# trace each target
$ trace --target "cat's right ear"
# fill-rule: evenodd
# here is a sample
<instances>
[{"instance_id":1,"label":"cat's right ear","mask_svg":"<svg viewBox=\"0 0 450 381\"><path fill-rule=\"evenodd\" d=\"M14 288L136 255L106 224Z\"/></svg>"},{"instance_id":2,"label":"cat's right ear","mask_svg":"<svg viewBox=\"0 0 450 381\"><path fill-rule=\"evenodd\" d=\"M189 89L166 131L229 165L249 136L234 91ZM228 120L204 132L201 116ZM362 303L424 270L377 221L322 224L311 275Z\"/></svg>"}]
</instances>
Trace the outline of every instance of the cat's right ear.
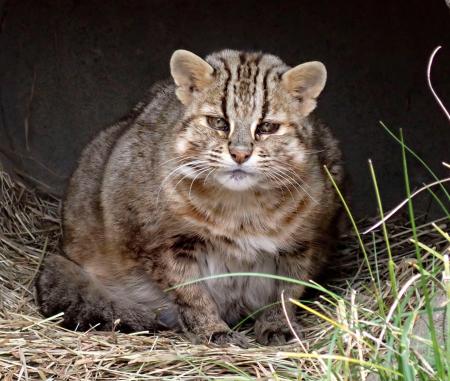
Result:
<instances>
[{"instance_id":1,"label":"cat's right ear","mask_svg":"<svg viewBox=\"0 0 450 381\"><path fill-rule=\"evenodd\" d=\"M170 64L171 74L177 86L176 94L178 98L184 105L188 105L191 102L193 91L200 91L210 84L213 80L213 75L214 69L204 60L191 52L184 50L176 50L171 57Z\"/></svg>"}]
</instances>

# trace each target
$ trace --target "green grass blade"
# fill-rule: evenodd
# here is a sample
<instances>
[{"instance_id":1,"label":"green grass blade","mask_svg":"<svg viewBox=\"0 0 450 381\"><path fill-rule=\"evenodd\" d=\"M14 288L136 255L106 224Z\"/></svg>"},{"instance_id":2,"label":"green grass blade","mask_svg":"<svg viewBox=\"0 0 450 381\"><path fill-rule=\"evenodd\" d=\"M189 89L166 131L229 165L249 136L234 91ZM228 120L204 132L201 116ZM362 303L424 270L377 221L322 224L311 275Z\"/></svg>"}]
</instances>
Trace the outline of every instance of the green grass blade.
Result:
<instances>
[{"instance_id":1,"label":"green grass blade","mask_svg":"<svg viewBox=\"0 0 450 381\"><path fill-rule=\"evenodd\" d=\"M205 281L223 278L232 277L255 277L266 278L283 281L288 283L292 283L317 290L322 292L336 299L340 298L338 295L327 289L317 284L318 283L307 282L283 276L265 273L240 272L234 273L226 273L213 275L190 280L171 287L164 290L166 292L174 290L178 288Z\"/></svg>"},{"instance_id":2,"label":"green grass blade","mask_svg":"<svg viewBox=\"0 0 450 381\"><path fill-rule=\"evenodd\" d=\"M265 310L281 303L282 302L279 301L269 304L266 305L247 315L246 317L241 320L234 326L230 329L233 331L237 330L240 327L247 321L257 315L261 312Z\"/></svg>"},{"instance_id":3,"label":"green grass blade","mask_svg":"<svg viewBox=\"0 0 450 381\"><path fill-rule=\"evenodd\" d=\"M338 331L334 331L332 338L330 342L328 354L331 356L333 355L336 344ZM330 357L327 362L327 367L326 380L328 381L332 381L331 374L332 376L332 360Z\"/></svg>"},{"instance_id":4,"label":"green grass blade","mask_svg":"<svg viewBox=\"0 0 450 381\"><path fill-rule=\"evenodd\" d=\"M436 203L438 204L445 214L450 221L450 213L442 201L437 195L431 188L428 188L427 190L431 195Z\"/></svg>"},{"instance_id":5,"label":"green grass blade","mask_svg":"<svg viewBox=\"0 0 450 381\"><path fill-rule=\"evenodd\" d=\"M428 289L420 251L414 212L413 203L411 197L411 192L409 180L408 167L406 153L407 148L404 143L403 132L400 128L400 142L402 149L402 159L406 193L407 198L408 196L408 209L415 247L416 256L419 269L421 275L420 287L424 295L425 301L425 307L428 318L428 323L430 328L430 332L437 370L440 377L444 377L444 368L441 359L441 355L433 318L433 309L432 307Z\"/></svg>"},{"instance_id":6,"label":"green grass blade","mask_svg":"<svg viewBox=\"0 0 450 381\"><path fill-rule=\"evenodd\" d=\"M424 168L428 171L433 178L437 181L440 179L438 177L431 168L427 165L423 159L419 156L409 147L403 143L401 139L394 134L381 120L380 123L381 125L387 133L396 140L399 144L417 160L421 163ZM440 184L440 186L443 192L446 196L449 201L450 201L450 195L444 185Z\"/></svg>"},{"instance_id":7,"label":"green grass blade","mask_svg":"<svg viewBox=\"0 0 450 381\"><path fill-rule=\"evenodd\" d=\"M399 372L395 370L388 368L372 362L361 360L354 358L338 355L333 355L310 353L281 352L279 352L279 356L281 357L305 359L311 360L318 359L326 360L328 359L345 362L365 367L369 369L374 369L378 371L382 371L392 375L398 376L402 379L404 379L403 375Z\"/></svg>"},{"instance_id":8,"label":"green grass blade","mask_svg":"<svg viewBox=\"0 0 450 381\"><path fill-rule=\"evenodd\" d=\"M414 370L411 365L410 352L409 347L410 349L410 337L413 326L414 320L414 314L410 314L410 315L403 327L402 331L400 347L400 356L399 363L402 370L402 374L404 375L405 380L410 381L415 381Z\"/></svg>"},{"instance_id":9,"label":"green grass blade","mask_svg":"<svg viewBox=\"0 0 450 381\"><path fill-rule=\"evenodd\" d=\"M395 265L393 260L392 255L386 223L383 221L382 226L383 234L385 241L387 251L389 260L388 265L389 274L394 298L396 298L398 294L396 277L395 274ZM380 215L381 220L384 220L384 215L382 203L380 194L377 180L373 165L371 160L369 160L369 166L374 186L376 197Z\"/></svg>"}]
</instances>

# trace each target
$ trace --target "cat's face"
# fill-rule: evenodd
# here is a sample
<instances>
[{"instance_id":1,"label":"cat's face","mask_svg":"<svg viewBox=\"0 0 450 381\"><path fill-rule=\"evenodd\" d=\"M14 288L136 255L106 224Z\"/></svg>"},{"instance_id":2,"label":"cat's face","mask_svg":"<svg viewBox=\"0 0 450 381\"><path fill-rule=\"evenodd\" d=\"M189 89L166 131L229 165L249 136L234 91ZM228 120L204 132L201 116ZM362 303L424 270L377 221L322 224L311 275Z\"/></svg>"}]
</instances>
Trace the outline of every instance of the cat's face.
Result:
<instances>
[{"instance_id":1,"label":"cat's face","mask_svg":"<svg viewBox=\"0 0 450 381\"><path fill-rule=\"evenodd\" d=\"M326 73L324 66L317 62L307 63L291 69L275 56L252 53L244 53L228 50L211 55L204 61L191 53L184 51L175 52L171 61L172 74L178 87L177 96L186 107L185 114L177 132L175 151L181 160L180 173L189 178L206 182L214 181L224 187L234 191L242 191L250 189L280 187L302 187L301 173L307 165L312 131L303 119L315 108L315 100L325 85Z\"/></svg>"}]
</instances>

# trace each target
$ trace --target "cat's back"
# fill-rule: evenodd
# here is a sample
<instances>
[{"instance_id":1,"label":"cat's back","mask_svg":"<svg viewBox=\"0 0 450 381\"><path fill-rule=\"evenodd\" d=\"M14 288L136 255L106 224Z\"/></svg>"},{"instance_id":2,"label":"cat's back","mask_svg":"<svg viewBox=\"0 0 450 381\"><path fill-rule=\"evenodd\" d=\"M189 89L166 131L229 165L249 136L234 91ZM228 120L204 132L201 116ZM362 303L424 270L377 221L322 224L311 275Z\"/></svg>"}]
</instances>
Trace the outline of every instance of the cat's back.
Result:
<instances>
[{"instance_id":1,"label":"cat's back","mask_svg":"<svg viewBox=\"0 0 450 381\"><path fill-rule=\"evenodd\" d=\"M110 182L114 174L125 173L133 175L133 158L139 156L135 142L143 144L145 140L153 140L156 144L162 137L162 131L169 118L163 115L170 114L170 107L174 108L174 88L166 82L161 82L154 85L130 113L115 124L101 131L83 150L76 169L70 179L65 198L63 215L64 223L64 246L66 252L71 252L71 247L88 246L94 241L99 242L103 236L102 226L104 215L104 207L102 199L102 195ZM152 145L146 144L146 154L152 154ZM120 185L114 186L109 185L109 187L120 189ZM80 240L86 240L86 244L82 244ZM78 254L73 259L81 259ZM144 129L145 136L141 137Z\"/></svg>"}]
</instances>

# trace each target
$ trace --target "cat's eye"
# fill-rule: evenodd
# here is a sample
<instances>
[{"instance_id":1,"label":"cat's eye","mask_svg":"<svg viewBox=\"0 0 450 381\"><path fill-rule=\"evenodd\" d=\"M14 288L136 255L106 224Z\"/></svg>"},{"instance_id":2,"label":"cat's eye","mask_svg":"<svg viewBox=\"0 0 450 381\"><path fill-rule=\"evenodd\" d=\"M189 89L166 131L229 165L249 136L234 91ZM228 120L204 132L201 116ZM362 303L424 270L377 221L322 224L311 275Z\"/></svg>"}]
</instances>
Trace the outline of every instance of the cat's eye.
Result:
<instances>
[{"instance_id":1,"label":"cat's eye","mask_svg":"<svg viewBox=\"0 0 450 381\"><path fill-rule=\"evenodd\" d=\"M225 132L228 132L229 130L229 126L228 122L224 119L220 117L216 117L208 116L206 118L209 126L214 129L217 130Z\"/></svg>"},{"instance_id":2,"label":"cat's eye","mask_svg":"<svg viewBox=\"0 0 450 381\"><path fill-rule=\"evenodd\" d=\"M272 134L278 131L278 130L280 126L279 124L267 122L263 122L257 126L255 133L258 135L265 134Z\"/></svg>"}]
</instances>

